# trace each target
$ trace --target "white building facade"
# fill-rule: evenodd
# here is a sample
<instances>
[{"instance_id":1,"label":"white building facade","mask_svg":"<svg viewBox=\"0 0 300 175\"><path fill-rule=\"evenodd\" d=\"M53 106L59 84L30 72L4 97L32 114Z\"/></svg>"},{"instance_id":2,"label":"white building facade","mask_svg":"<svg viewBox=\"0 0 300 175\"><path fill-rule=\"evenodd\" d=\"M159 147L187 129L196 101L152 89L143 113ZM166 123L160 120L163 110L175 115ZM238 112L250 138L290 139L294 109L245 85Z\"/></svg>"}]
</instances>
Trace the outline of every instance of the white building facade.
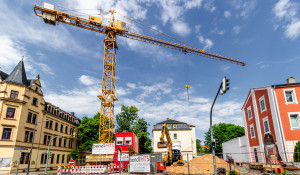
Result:
<instances>
[{"instance_id":1,"label":"white building facade","mask_svg":"<svg viewBox=\"0 0 300 175\"><path fill-rule=\"evenodd\" d=\"M153 133L153 149L154 153L162 153L163 155L168 154L168 148L159 148L158 149L157 144L160 140L162 133L162 128L164 124L167 124L167 126L169 130L170 137L174 146L175 146L177 150L179 148L183 156L183 160L187 161L187 159L191 160L194 156L195 158L197 154L196 147L196 141L195 126L182 122L174 120L168 119L167 120L159 123L153 126L152 135ZM167 143L166 137L165 136L164 139Z\"/></svg>"},{"instance_id":2,"label":"white building facade","mask_svg":"<svg viewBox=\"0 0 300 175\"><path fill-rule=\"evenodd\" d=\"M248 147L247 141L247 137L245 136L241 136L243 137L238 137L223 143L222 144L223 154L223 158L224 160L228 160L231 158L233 159L235 163L238 163L249 162Z\"/></svg>"}]
</instances>

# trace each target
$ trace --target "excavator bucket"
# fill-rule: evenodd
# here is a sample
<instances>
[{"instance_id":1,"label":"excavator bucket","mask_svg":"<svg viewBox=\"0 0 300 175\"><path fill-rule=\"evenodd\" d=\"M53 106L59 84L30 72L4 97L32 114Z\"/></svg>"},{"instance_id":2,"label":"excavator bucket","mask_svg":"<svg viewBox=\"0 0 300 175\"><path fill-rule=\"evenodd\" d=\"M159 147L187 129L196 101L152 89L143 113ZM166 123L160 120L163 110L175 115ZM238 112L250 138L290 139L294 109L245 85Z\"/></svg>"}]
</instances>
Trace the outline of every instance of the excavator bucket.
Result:
<instances>
[{"instance_id":1,"label":"excavator bucket","mask_svg":"<svg viewBox=\"0 0 300 175\"><path fill-rule=\"evenodd\" d=\"M168 143L162 143L158 142L157 145L158 148L168 148Z\"/></svg>"}]
</instances>

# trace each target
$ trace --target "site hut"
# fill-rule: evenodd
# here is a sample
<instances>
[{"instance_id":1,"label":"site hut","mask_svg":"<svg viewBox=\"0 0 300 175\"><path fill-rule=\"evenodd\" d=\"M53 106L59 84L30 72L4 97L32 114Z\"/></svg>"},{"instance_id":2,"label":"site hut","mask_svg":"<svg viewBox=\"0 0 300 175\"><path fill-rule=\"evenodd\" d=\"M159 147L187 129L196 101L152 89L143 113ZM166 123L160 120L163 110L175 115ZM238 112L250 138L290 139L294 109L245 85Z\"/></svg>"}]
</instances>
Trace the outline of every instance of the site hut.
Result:
<instances>
[{"instance_id":1,"label":"site hut","mask_svg":"<svg viewBox=\"0 0 300 175\"><path fill-rule=\"evenodd\" d=\"M73 132L77 132L77 129L80 123L80 119L76 118L73 113L68 113L56 106L44 100L39 74L35 79L27 79L26 73L23 61L20 61L10 74L0 71L0 150L0 173L5 174L16 171L19 154L19 150L14 149L23 149L20 159L19 169L26 171L33 134L35 121L37 122L31 159L30 166L30 171L42 170L45 169L46 161L46 156L49 140L55 136L72 135ZM50 154L48 164L49 169L57 167L57 164L68 165L70 158L70 151L74 148L78 148L78 142L77 138L69 137L60 137L52 141L50 149ZM79 158L85 159L86 152L81 151Z\"/></svg>"},{"instance_id":2,"label":"site hut","mask_svg":"<svg viewBox=\"0 0 300 175\"><path fill-rule=\"evenodd\" d=\"M169 130L170 137L172 141L173 147L175 149L180 149L184 161L190 160L197 155L196 146L196 141L195 126L188 124L187 123L174 120L168 118L165 121L158 123L153 126L152 135L153 133L153 149L154 153L161 153L164 155L168 154L168 148L159 148L158 149L157 144L160 140L162 133L162 128L164 124L167 124L167 126ZM164 137L165 142L167 142L166 137ZM187 157L188 154L188 159Z\"/></svg>"},{"instance_id":3,"label":"site hut","mask_svg":"<svg viewBox=\"0 0 300 175\"><path fill-rule=\"evenodd\" d=\"M271 85L263 87L251 88L242 108L244 116L245 136L246 134L249 156L251 162L269 163L269 156L271 159L272 164L280 164L281 161L293 162L293 154L295 145L300 139L300 105L298 101L300 98L300 83L296 83L294 77L289 77L286 84Z\"/></svg>"}]
</instances>

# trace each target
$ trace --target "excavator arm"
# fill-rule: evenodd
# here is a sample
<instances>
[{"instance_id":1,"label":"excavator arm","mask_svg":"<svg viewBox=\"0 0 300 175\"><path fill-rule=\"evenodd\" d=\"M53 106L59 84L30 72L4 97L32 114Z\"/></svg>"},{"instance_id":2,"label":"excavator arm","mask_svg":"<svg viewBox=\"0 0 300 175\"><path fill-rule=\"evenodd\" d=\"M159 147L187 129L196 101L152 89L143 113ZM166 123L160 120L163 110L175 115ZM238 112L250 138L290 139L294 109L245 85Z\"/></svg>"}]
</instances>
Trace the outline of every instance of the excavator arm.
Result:
<instances>
[{"instance_id":1,"label":"excavator arm","mask_svg":"<svg viewBox=\"0 0 300 175\"><path fill-rule=\"evenodd\" d=\"M160 142L157 143L157 147L160 148L167 148L169 149L168 154L168 160L171 164L172 162L172 142L170 136L169 131L167 127L167 124L164 124L162 128L162 136L161 134ZM165 143L164 138L165 135L167 139L167 143Z\"/></svg>"}]
</instances>

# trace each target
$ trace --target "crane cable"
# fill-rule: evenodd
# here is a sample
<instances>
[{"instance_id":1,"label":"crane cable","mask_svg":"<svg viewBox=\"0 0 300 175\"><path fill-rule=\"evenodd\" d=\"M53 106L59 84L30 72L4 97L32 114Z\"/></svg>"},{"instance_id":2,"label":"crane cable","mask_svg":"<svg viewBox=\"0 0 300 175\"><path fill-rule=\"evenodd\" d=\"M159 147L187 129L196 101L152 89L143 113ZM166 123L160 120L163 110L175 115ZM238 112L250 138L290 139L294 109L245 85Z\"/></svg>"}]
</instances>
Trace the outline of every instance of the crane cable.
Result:
<instances>
[{"instance_id":1,"label":"crane cable","mask_svg":"<svg viewBox=\"0 0 300 175\"><path fill-rule=\"evenodd\" d=\"M171 38L177 41L189 46L193 48L197 48L193 46L192 45L178 39L162 32L158 30L148 26L142 23L128 17L117 12L113 12L123 17L129 19L127 20L132 21L138 24L148 28L151 30L155 31L161 34Z\"/></svg>"}]
</instances>

